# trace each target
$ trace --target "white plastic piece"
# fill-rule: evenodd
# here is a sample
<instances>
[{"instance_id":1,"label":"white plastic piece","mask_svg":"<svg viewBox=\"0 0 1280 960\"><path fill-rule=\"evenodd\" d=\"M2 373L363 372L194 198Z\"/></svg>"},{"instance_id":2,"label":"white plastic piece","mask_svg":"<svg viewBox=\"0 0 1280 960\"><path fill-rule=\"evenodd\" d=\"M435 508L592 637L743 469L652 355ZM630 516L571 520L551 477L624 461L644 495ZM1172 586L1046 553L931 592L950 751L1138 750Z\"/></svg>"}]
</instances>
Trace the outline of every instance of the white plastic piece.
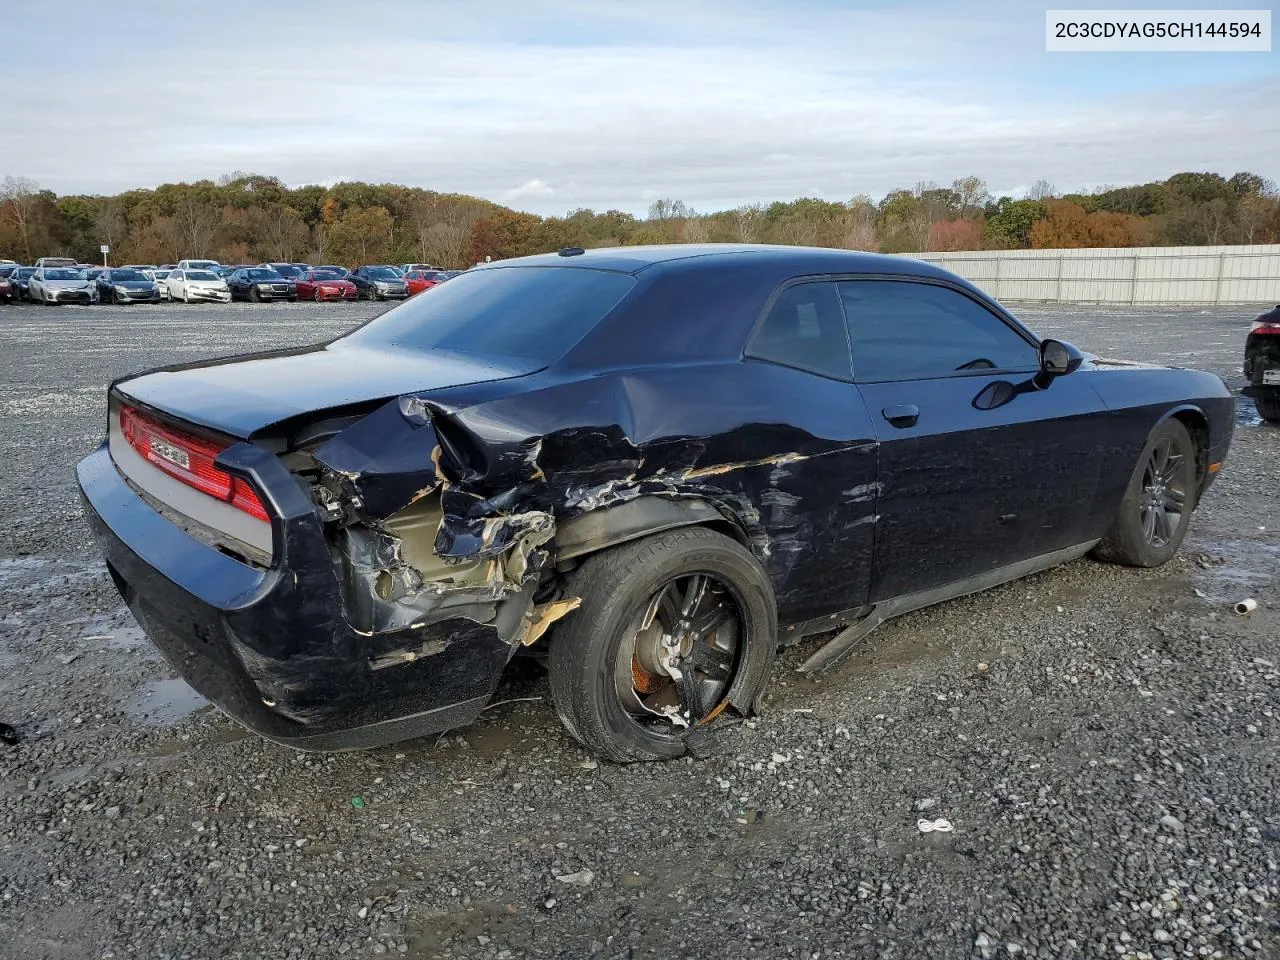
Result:
<instances>
[{"instance_id":1,"label":"white plastic piece","mask_svg":"<svg viewBox=\"0 0 1280 960\"><path fill-rule=\"evenodd\" d=\"M1253 612L1257 607L1257 601L1252 598L1246 598L1237 603L1234 608L1236 614L1243 616Z\"/></svg>"},{"instance_id":2,"label":"white plastic piece","mask_svg":"<svg viewBox=\"0 0 1280 960\"><path fill-rule=\"evenodd\" d=\"M917 826L920 832L925 833L937 832L946 833L952 832L954 828L952 823L944 818L940 818L933 820L923 819L917 820Z\"/></svg>"}]
</instances>

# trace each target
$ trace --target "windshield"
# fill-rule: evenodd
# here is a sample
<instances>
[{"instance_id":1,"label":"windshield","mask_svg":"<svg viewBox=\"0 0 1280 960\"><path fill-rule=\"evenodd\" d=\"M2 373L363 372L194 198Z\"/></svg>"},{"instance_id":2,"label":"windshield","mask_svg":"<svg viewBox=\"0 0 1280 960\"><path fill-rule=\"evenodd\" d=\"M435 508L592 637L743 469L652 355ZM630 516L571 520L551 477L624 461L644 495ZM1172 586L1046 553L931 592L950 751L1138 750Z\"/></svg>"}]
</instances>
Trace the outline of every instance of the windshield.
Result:
<instances>
[{"instance_id":1,"label":"windshield","mask_svg":"<svg viewBox=\"0 0 1280 960\"><path fill-rule=\"evenodd\" d=\"M157 270L152 272L153 277L157 280L164 279L169 275L170 271L166 270Z\"/></svg>"},{"instance_id":2,"label":"windshield","mask_svg":"<svg viewBox=\"0 0 1280 960\"><path fill-rule=\"evenodd\" d=\"M148 282L148 278L139 270L123 269L118 269L110 272L108 277L114 282Z\"/></svg>"},{"instance_id":3,"label":"windshield","mask_svg":"<svg viewBox=\"0 0 1280 960\"><path fill-rule=\"evenodd\" d=\"M620 302L635 285L633 276L609 271L563 267L508 267L487 269L464 275L432 291L430 297L415 297L343 338L365 346L395 346L424 351L439 350L475 356L532 360L544 366L558 359Z\"/></svg>"},{"instance_id":4,"label":"windshield","mask_svg":"<svg viewBox=\"0 0 1280 960\"><path fill-rule=\"evenodd\" d=\"M188 270L186 273L186 279L190 281L197 281L216 282L222 279L210 271L200 270Z\"/></svg>"},{"instance_id":5,"label":"windshield","mask_svg":"<svg viewBox=\"0 0 1280 960\"><path fill-rule=\"evenodd\" d=\"M338 272L333 270L315 270L308 273L308 278L312 280L328 280L332 281L342 279L342 275Z\"/></svg>"},{"instance_id":6,"label":"windshield","mask_svg":"<svg viewBox=\"0 0 1280 960\"><path fill-rule=\"evenodd\" d=\"M280 275L273 270L267 269L250 269L245 271L246 277L253 280L271 281L284 279Z\"/></svg>"},{"instance_id":7,"label":"windshield","mask_svg":"<svg viewBox=\"0 0 1280 960\"><path fill-rule=\"evenodd\" d=\"M46 269L44 272L44 279L49 280L83 280L84 278L78 271L70 269Z\"/></svg>"},{"instance_id":8,"label":"windshield","mask_svg":"<svg viewBox=\"0 0 1280 960\"><path fill-rule=\"evenodd\" d=\"M2 265L0 268L0 277L7 277L16 272L19 268L12 265Z\"/></svg>"},{"instance_id":9,"label":"windshield","mask_svg":"<svg viewBox=\"0 0 1280 960\"><path fill-rule=\"evenodd\" d=\"M388 267L375 267L373 268L368 268L365 272L367 276L374 279L387 280L396 280L401 279L401 275L396 271Z\"/></svg>"}]
</instances>

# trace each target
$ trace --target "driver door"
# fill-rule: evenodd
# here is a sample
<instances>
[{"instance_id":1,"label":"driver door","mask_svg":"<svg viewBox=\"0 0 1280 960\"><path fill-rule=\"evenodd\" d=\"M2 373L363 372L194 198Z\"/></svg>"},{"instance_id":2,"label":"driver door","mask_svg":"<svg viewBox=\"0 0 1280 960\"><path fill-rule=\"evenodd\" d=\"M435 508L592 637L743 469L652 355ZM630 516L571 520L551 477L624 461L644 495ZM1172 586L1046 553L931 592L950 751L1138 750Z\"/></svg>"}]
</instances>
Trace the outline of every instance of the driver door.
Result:
<instances>
[{"instance_id":1,"label":"driver door","mask_svg":"<svg viewBox=\"0 0 1280 960\"><path fill-rule=\"evenodd\" d=\"M964 289L926 281L858 279L839 283L851 340L855 378L879 438L879 492L871 596L873 602L955 582L1087 541L1092 527L1090 516L1105 444L1105 407L1083 373L1058 377L1041 390L1033 384L1039 368L1038 343ZM1002 381L1014 385L995 405L990 385Z\"/></svg>"}]
</instances>

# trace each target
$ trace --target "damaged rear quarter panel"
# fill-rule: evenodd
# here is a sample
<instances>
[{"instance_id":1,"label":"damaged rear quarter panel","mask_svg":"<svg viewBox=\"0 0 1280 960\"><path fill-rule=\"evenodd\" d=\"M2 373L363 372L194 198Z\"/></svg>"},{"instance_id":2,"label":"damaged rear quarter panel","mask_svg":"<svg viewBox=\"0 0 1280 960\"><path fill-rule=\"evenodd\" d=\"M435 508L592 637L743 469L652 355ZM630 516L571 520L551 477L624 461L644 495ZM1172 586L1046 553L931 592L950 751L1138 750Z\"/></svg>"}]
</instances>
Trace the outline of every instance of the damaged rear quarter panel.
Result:
<instances>
[{"instance_id":1,"label":"damaged rear quarter panel","mask_svg":"<svg viewBox=\"0 0 1280 960\"><path fill-rule=\"evenodd\" d=\"M644 496L695 498L712 504L742 532L773 581L783 622L807 620L858 605L867 597L876 498L856 495L875 483L876 453L871 422L853 385L770 364L738 360L636 368L583 378L546 375L524 378L524 392L511 392L508 380L496 397L444 396L392 402L318 449L315 455L362 504L363 526L386 536L414 510L437 510L434 559L469 568L515 555L537 573L554 555L554 524ZM455 586L476 602L492 602L517 592L531 580L529 569L519 569L485 593L475 579ZM435 577L422 553L429 523L394 562L417 550L419 574Z\"/></svg>"}]
</instances>

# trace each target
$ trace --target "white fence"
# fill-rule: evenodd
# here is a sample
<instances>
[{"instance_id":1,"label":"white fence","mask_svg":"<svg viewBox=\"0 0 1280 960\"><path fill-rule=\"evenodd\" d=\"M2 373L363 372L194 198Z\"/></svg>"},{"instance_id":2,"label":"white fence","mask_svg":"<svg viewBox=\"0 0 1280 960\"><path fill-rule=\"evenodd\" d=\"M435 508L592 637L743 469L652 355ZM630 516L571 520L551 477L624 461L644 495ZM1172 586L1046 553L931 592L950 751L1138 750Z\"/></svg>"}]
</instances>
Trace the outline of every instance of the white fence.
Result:
<instances>
[{"instance_id":1,"label":"white fence","mask_svg":"<svg viewBox=\"0 0 1280 960\"><path fill-rule=\"evenodd\" d=\"M1227 246L988 251L906 254L956 272L999 300L1062 303L1177 304L1280 304L1280 244Z\"/></svg>"}]
</instances>

